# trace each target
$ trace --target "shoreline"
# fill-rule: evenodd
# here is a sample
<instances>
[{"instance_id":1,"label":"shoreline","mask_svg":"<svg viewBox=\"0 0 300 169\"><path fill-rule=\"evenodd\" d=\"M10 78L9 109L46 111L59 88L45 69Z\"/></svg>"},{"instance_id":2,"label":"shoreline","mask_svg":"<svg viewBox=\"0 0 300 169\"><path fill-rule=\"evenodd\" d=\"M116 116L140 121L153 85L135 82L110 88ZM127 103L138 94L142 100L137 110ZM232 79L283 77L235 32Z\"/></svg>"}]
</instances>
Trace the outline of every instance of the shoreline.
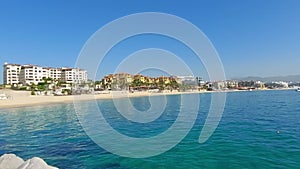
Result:
<instances>
[{"instance_id":1,"label":"shoreline","mask_svg":"<svg viewBox=\"0 0 300 169\"><path fill-rule=\"evenodd\" d=\"M124 98L150 97L155 96L175 95L190 94L202 94L213 93L224 92L228 93L233 92L252 92L247 90L235 90L213 91L202 91L180 92L157 93L145 92L140 92L130 93L126 91L114 92L103 94L93 94L79 95L57 96L32 96L29 91L0 90L3 93L8 93L9 98L5 100L0 100L0 109L16 108L29 107L40 106L52 104L60 104L71 103L75 101L79 101L100 100L104 100ZM293 90L288 88L286 89L268 89L252 90L255 91L260 91Z\"/></svg>"},{"instance_id":2,"label":"shoreline","mask_svg":"<svg viewBox=\"0 0 300 169\"><path fill-rule=\"evenodd\" d=\"M171 95L192 94L203 93L205 92L180 92L164 93L160 93L138 92L134 93L122 92L116 93L118 92L114 93L100 94L90 94L78 95L56 96L51 95L49 96L31 96L33 95L21 96L15 95L11 98L6 100L0 100L0 110L2 109L15 108L30 107L57 104L61 104L72 103L76 101L80 101L101 100L107 100L114 99L127 98L148 97L156 96ZM17 90L16 93L18 92Z\"/></svg>"}]
</instances>

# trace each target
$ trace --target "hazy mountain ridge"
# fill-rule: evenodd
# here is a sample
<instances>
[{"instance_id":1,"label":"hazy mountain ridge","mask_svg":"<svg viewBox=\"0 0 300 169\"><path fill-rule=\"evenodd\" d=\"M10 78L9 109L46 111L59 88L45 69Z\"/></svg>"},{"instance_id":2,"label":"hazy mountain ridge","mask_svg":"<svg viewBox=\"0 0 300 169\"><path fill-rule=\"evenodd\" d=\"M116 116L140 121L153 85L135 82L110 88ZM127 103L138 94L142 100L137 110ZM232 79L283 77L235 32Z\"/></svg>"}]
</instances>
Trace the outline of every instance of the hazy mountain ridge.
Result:
<instances>
[{"instance_id":1,"label":"hazy mountain ridge","mask_svg":"<svg viewBox=\"0 0 300 169\"><path fill-rule=\"evenodd\" d=\"M294 82L300 82L300 75L289 75L287 76L279 76L265 77L251 76L240 78L232 78L232 80L249 81L253 80L257 81L268 82L277 81Z\"/></svg>"}]
</instances>

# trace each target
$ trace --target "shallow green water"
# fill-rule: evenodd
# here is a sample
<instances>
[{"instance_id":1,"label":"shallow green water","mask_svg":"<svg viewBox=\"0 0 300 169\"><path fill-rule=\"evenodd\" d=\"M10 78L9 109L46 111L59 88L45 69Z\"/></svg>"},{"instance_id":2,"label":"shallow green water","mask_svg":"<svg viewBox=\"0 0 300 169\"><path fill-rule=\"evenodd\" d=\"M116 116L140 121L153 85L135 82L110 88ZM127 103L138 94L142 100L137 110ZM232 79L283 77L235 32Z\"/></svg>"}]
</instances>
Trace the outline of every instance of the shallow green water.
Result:
<instances>
[{"instance_id":1,"label":"shallow green water","mask_svg":"<svg viewBox=\"0 0 300 169\"><path fill-rule=\"evenodd\" d=\"M210 94L203 94L199 95L201 102L200 109L196 123L184 140L170 150L158 156L140 159L125 158L109 153L97 145L86 135L78 121L72 104L64 104L39 107L8 109L0 109L0 154L9 153L14 153L25 159L37 156L44 158L50 164L62 168L88 169L99 168L143 168L217 168L237 168L299 168L300 164L300 93L293 91L259 91L255 92L246 92L228 93L224 114L217 129L211 138L203 144L198 144L198 138L208 112L210 101ZM118 131L133 137L149 137L159 134L171 126L178 114L180 96L167 96L168 103L165 112L159 119L146 125L134 123L124 119L115 109L112 101L108 100L99 101L99 106L107 120ZM131 99L134 106L140 110L146 110L149 106L148 97Z\"/></svg>"}]
</instances>

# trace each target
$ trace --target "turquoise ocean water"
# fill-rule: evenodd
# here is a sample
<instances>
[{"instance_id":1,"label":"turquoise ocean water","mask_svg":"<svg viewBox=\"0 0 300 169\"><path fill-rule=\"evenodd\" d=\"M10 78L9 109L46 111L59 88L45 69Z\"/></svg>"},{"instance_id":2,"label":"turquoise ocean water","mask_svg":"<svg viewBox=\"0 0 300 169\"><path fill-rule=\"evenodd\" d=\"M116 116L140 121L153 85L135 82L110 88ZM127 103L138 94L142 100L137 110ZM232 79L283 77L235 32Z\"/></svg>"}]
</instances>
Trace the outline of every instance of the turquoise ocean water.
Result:
<instances>
[{"instance_id":1,"label":"turquoise ocean water","mask_svg":"<svg viewBox=\"0 0 300 169\"><path fill-rule=\"evenodd\" d=\"M212 169L217 168L221 169L262 168L278 168L283 169L300 168L300 93L290 90L285 91L261 91L228 93L224 114L217 129L211 138L203 144L198 144L198 138L208 112L210 101L210 94L199 94L201 101L197 119L194 126L188 135L176 146L170 150L158 156L141 159L135 159L122 157L109 153L94 143L85 133L77 119L74 109L73 104L62 104L9 109L0 109L0 154L9 153L14 153L25 159L38 156L44 159L49 164L64 169L92 169L96 168L115 169L182 168L205 168ZM180 96L167 96L168 102L164 113L159 119L146 125L134 123L123 118L116 110L111 100L102 100L98 102L99 106L107 120L116 130L132 137L148 137L156 135L162 132L172 125L178 114L178 107L180 103ZM147 110L150 105L146 96L141 98L132 98L131 101L138 110Z\"/></svg>"}]
</instances>

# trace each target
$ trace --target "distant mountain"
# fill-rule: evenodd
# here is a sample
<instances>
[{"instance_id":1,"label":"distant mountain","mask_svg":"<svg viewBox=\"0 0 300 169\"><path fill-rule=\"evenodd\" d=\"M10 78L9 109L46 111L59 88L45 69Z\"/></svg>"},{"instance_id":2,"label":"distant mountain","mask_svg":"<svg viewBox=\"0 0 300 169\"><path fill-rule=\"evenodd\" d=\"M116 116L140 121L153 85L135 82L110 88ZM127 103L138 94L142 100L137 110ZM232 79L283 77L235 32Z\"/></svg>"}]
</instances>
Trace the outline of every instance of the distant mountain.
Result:
<instances>
[{"instance_id":1,"label":"distant mountain","mask_svg":"<svg viewBox=\"0 0 300 169\"><path fill-rule=\"evenodd\" d=\"M287 76L281 76L265 77L261 77L251 76L243 78L233 78L232 80L249 81L253 80L257 81L268 82L277 81L294 82L300 82L300 75L291 75Z\"/></svg>"}]
</instances>

